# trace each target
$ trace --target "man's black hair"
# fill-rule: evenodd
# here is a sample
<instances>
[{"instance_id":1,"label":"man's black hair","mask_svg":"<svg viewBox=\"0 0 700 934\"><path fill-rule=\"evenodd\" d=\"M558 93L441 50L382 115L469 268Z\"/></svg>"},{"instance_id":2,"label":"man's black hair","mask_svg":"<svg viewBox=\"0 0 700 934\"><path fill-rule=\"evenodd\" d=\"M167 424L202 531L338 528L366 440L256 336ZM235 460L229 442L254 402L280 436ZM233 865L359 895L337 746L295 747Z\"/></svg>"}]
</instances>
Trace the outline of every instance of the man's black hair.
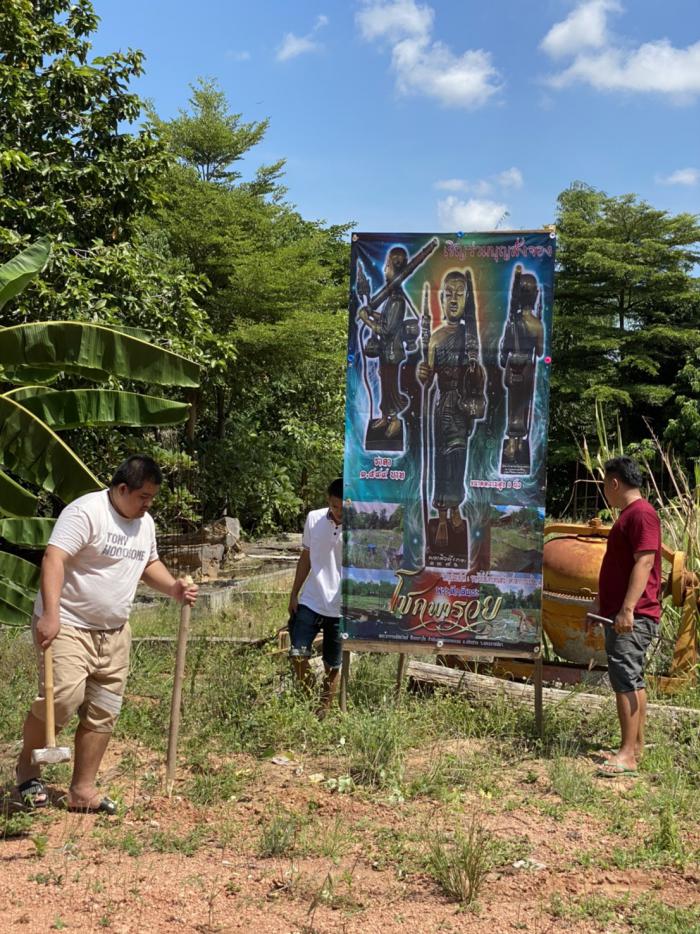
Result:
<instances>
[{"instance_id":1,"label":"man's black hair","mask_svg":"<svg viewBox=\"0 0 700 934\"><path fill-rule=\"evenodd\" d=\"M116 487L125 483L130 490L136 490L142 488L147 481L159 487L162 483L162 472L157 463L150 457L146 455L133 455L128 458L118 467L111 480L111 487Z\"/></svg>"},{"instance_id":2,"label":"man's black hair","mask_svg":"<svg viewBox=\"0 0 700 934\"><path fill-rule=\"evenodd\" d=\"M643 484L643 478L638 463L628 456L620 456L609 460L604 464L605 475L615 475L624 483L628 486L639 489Z\"/></svg>"},{"instance_id":3,"label":"man's black hair","mask_svg":"<svg viewBox=\"0 0 700 934\"><path fill-rule=\"evenodd\" d=\"M328 496L336 497L342 500L343 496L343 477L334 479L329 485L327 491Z\"/></svg>"}]
</instances>

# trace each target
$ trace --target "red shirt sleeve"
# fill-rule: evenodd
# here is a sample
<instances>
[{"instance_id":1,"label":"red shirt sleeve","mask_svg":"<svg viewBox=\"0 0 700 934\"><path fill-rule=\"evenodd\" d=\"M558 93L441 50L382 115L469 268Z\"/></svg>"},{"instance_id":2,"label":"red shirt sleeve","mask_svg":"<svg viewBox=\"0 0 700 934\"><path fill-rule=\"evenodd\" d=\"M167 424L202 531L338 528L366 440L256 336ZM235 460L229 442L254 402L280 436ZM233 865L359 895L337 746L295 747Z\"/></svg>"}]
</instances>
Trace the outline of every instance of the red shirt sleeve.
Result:
<instances>
[{"instance_id":1,"label":"red shirt sleeve","mask_svg":"<svg viewBox=\"0 0 700 934\"><path fill-rule=\"evenodd\" d=\"M627 525L626 534L633 553L644 552L655 552L659 550L660 536L660 520L653 508L648 509L639 509L634 511Z\"/></svg>"}]
</instances>

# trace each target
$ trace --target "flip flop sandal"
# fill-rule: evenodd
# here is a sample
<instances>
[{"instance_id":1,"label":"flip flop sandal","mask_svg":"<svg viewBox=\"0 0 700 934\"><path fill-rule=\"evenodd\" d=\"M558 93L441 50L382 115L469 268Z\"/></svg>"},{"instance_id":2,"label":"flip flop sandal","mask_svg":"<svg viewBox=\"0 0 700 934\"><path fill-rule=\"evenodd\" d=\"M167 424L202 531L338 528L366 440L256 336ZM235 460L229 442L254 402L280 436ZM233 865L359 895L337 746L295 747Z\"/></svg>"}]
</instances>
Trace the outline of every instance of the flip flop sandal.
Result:
<instances>
[{"instance_id":1,"label":"flip flop sandal","mask_svg":"<svg viewBox=\"0 0 700 934\"><path fill-rule=\"evenodd\" d=\"M100 813L104 813L110 816L114 816L118 810L116 802L105 795L97 805L72 805L66 802L66 807L68 811L75 813L91 814Z\"/></svg>"},{"instance_id":2,"label":"flip flop sandal","mask_svg":"<svg viewBox=\"0 0 700 934\"><path fill-rule=\"evenodd\" d=\"M638 777L638 770L628 768L619 763L610 763L606 766L597 767L596 774L601 777L613 778L620 777Z\"/></svg>"},{"instance_id":3,"label":"flip flop sandal","mask_svg":"<svg viewBox=\"0 0 700 934\"><path fill-rule=\"evenodd\" d=\"M38 809L46 807L49 802L49 797L45 786L41 780L37 778L31 778L17 786L17 791L23 805L29 809ZM43 800L38 799L43 798Z\"/></svg>"}]
</instances>

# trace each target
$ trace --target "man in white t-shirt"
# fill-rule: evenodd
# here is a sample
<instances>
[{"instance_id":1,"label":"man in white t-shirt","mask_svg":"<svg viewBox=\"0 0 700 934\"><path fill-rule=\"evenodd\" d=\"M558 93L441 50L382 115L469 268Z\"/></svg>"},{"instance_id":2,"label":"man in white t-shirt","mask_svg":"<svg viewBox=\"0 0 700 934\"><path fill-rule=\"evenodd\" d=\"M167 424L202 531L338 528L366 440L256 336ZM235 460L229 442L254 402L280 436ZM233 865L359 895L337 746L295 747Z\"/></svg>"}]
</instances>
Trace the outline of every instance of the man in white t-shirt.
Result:
<instances>
[{"instance_id":1,"label":"man in white t-shirt","mask_svg":"<svg viewBox=\"0 0 700 934\"><path fill-rule=\"evenodd\" d=\"M66 507L57 519L42 561L40 588L34 607L33 632L40 658L40 689L24 724L23 743L17 766L18 793L27 806L44 807L49 801L38 767L31 764L31 750L45 746L45 707L43 683L43 650L52 645L56 728L61 729L77 710L80 721L75 737L74 769L68 797L68 808L114 814L117 806L95 788L96 776L121 707L128 670L131 637L128 619L138 583L141 579L160 592L192 605L196 598L197 588L173 577L158 557L154 522L148 511L163 479L158 465L148 456L135 455L124 461L113 476L110 488L82 496Z\"/></svg>"},{"instance_id":2,"label":"man in white t-shirt","mask_svg":"<svg viewBox=\"0 0 700 934\"><path fill-rule=\"evenodd\" d=\"M313 681L310 675L309 664L313 640L323 630L323 656L325 675L322 691L320 715L324 716L330 707L337 689L342 657L342 647L340 635L340 611L341 597L340 588L342 557L342 505L343 479L336 479L328 487L328 507L312 511L307 515L302 541L302 552L298 562L289 603L291 648L290 656L296 676L303 683L310 685Z\"/></svg>"}]
</instances>

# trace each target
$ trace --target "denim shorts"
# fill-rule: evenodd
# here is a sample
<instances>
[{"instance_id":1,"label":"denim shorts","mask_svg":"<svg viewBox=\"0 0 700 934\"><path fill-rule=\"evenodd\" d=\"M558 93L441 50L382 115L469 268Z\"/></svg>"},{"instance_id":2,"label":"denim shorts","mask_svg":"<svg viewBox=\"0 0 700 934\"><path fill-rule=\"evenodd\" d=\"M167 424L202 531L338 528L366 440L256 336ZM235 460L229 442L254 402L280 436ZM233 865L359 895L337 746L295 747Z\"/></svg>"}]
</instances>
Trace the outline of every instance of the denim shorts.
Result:
<instances>
[{"instance_id":1,"label":"denim shorts","mask_svg":"<svg viewBox=\"0 0 700 934\"><path fill-rule=\"evenodd\" d=\"M328 668L337 669L341 667L342 657L342 644L340 636L340 618L323 616L304 605L300 603L290 625L290 636L291 642L290 657L296 657L307 658L311 656L313 641L320 631L323 630L323 643L322 654L324 663Z\"/></svg>"},{"instance_id":2,"label":"denim shorts","mask_svg":"<svg viewBox=\"0 0 700 934\"><path fill-rule=\"evenodd\" d=\"M614 693L629 693L645 688L644 669L647 650L652 640L658 632L658 622L648 617L635 617L633 632L618 634L613 626L605 625L605 641L608 660L608 674Z\"/></svg>"}]
</instances>

